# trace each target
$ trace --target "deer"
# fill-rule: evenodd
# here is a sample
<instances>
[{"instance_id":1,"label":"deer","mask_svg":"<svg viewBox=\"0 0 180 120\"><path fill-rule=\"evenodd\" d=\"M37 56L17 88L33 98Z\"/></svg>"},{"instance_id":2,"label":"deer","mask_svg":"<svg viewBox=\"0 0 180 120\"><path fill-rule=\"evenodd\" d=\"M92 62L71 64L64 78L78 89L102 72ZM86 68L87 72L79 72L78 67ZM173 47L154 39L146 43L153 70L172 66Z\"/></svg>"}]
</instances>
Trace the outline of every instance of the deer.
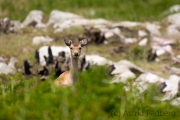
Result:
<instances>
[{"instance_id":1,"label":"deer","mask_svg":"<svg viewBox=\"0 0 180 120\"><path fill-rule=\"evenodd\" d=\"M54 82L55 82L55 85L60 86L71 86L75 84L78 80L79 79L78 76L78 69L79 71L78 64L78 60L81 54L82 47L83 47L87 44L88 40L86 39L81 40L79 43L73 43L72 40L71 40L68 38L64 38L64 41L66 45L70 48L70 70L62 73Z\"/></svg>"}]
</instances>

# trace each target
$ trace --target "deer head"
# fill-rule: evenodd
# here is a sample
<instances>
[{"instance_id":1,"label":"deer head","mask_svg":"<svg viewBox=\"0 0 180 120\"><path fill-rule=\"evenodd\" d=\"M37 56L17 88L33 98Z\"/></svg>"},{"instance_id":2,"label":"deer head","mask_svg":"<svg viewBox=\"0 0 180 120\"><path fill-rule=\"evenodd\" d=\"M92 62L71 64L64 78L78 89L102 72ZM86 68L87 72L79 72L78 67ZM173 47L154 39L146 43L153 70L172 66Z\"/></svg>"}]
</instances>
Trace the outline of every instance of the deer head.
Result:
<instances>
[{"instance_id":1,"label":"deer head","mask_svg":"<svg viewBox=\"0 0 180 120\"><path fill-rule=\"evenodd\" d=\"M78 43L72 43L72 41L70 39L66 38L65 37L64 41L67 46L69 46L71 52L71 56L74 58L79 58L79 55L80 57L82 47L84 47L87 43L87 39L84 39L82 40Z\"/></svg>"}]
</instances>

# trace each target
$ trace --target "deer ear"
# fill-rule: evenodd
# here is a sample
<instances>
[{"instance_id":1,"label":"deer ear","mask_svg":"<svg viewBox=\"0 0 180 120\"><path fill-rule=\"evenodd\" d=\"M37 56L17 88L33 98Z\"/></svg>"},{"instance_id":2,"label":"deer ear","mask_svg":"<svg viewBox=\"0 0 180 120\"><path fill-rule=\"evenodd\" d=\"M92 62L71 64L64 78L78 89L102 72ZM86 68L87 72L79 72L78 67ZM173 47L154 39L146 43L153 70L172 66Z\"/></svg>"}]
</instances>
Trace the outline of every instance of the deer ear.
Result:
<instances>
[{"instance_id":1,"label":"deer ear","mask_svg":"<svg viewBox=\"0 0 180 120\"><path fill-rule=\"evenodd\" d=\"M86 45L88 41L87 39L84 39L80 41L80 43L82 47Z\"/></svg>"},{"instance_id":2,"label":"deer ear","mask_svg":"<svg viewBox=\"0 0 180 120\"><path fill-rule=\"evenodd\" d=\"M72 42L70 39L66 38L64 38L64 41L67 46L70 46Z\"/></svg>"}]
</instances>

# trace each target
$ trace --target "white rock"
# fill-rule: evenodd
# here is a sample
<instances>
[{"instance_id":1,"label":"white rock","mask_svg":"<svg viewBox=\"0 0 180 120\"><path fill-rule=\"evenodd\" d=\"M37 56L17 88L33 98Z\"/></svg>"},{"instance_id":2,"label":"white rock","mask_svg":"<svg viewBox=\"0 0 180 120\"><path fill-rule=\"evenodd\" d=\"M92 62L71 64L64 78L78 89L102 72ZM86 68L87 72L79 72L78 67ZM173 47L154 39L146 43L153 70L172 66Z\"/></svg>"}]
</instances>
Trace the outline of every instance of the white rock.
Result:
<instances>
[{"instance_id":1,"label":"white rock","mask_svg":"<svg viewBox=\"0 0 180 120\"><path fill-rule=\"evenodd\" d=\"M67 20L63 22L57 23L54 24L53 28L55 29L55 33L58 32L60 32L64 30L65 29L67 29L71 27L78 26L82 26L88 24L89 21L85 19L79 18L81 19L73 19Z\"/></svg>"},{"instance_id":2,"label":"white rock","mask_svg":"<svg viewBox=\"0 0 180 120\"><path fill-rule=\"evenodd\" d=\"M163 55L167 52L163 49L160 48L156 50L156 55L159 56Z\"/></svg>"},{"instance_id":3,"label":"white rock","mask_svg":"<svg viewBox=\"0 0 180 120\"><path fill-rule=\"evenodd\" d=\"M178 26L174 24L171 24L173 25L169 25L166 29L166 32L167 36L171 38L178 39L180 38L180 31L179 30L180 26Z\"/></svg>"},{"instance_id":4,"label":"white rock","mask_svg":"<svg viewBox=\"0 0 180 120\"><path fill-rule=\"evenodd\" d=\"M170 15L164 19L162 20L171 24L176 24L174 25L180 26L180 21L179 23L180 19L180 13L177 13Z\"/></svg>"},{"instance_id":5,"label":"white rock","mask_svg":"<svg viewBox=\"0 0 180 120\"><path fill-rule=\"evenodd\" d=\"M164 14L170 14L171 13L180 12L180 5L178 4L174 4L176 5L171 6L169 9L164 12Z\"/></svg>"},{"instance_id":6,"label":"white rock","mask_svg":"<svg viewBox=\"0 0 180 120\"><path fill-rule=\"evenodd\" d=\"M90 63L90 65L101 65L112 64L113 62L101 56L94 54L96 55L86 55L85 58L86 56L86 61Z\"/></svg>"},{"instance_id":7,"label":"white rock","mask_svg":"<svg viewBox=\"0 0 180 120\"><path fill-rule=\"evenodd\" d=\"M169 79L165 81L165 83L167 86L161 91L165 92L165 96L161 99L162 101L169 100L170 100L176 96L179 90L180 77L176 75L170 75Z\"/></svg>"},{"instance_id":8,"label":"white rock","mask_svg":"<svg viewBox=\"0 0 180 120\"><path fill-rule=\"evenodd\" d=\"M136 71L144 72L144 70L143 70L132 63L126 60L122 60L118 62L115 62L111 65L113 65L115 69L113 71L112 70L110 74L113 75L121 74L126 71L131 71L131 69L138 70Z\"/></svg>"},{"instance_id":9,"label":"white rock","mask_svg":"<svg viewBox=\"0 0 180 120\"><path fill-rule=\"evenodd\" d=\"M134 89L135 87L135 90L137 90L139 94L140 94L147 90L149 85L147 82L141 82L143 81L139 82L134 82L132 85Z\"/></svg>"},{"instance_id":10,"label":"white rock","mask_svg":"<svg viewBox=\"0 0 180 120\"><path fill-rule=\"evenodd\" d=\"M7 33L12 32L10 33L17 32L20 30L21 26L21 25L20 21L15 20L11 20L7 17L6 17L2 19L0 19L1 32L2 31L4 31L4 29Z\"/></svg>"},{"instance_id":11,"label":"white rock","mask_svg":"<svg viewBox=\"0 0 180 120\"><path fill-rule=\"evenodd\" d=\"M115 69L111 72L111 75L114 75L121 74L125 71L129 71L129 68L125 65L116 65L114 64Z\"/></svg>"},{"instance_id":12,"label":"white rock","mask_svg":"<svg viewBox=\"0 0 180 120\"><path fill-rule=\"evenodd\" d=\"M143 24L145 25L145 27L151 34L152 35L156 35L157 36L161 35L160 28L161 28L159 24L155 23L151 23L147 22Z\"/></svg>"},{"instance_id":13,"label":"white rock","mask_svg":"<svg viewBox=\"0 0 180 120\"><path fill-rule=\"evenodd\" d=\"M146 38L142 39L138 44L140 46L146 46L148 42L148 39Z\"/></svg>"},{"instance_id":14,"label":"white rock","mask_svg":"<svg viewBox=\"0 0 180 120\"><path fill-rule=\"evenodd\" d=\"M66 47L62 46L51 46L51 48L53 56L58 56L59 52L65 51L64 52L66 53L66 57L69 57L70 52L69 47L65 46ZM48 57L49 56L48 53L48 47L50 46L41 46L43 47L39 48L38 52L39 50L39 53L40 65L43 66L47 65L46 64L46 60L45 62L44 56Z\"/></svg>"},{"instance_id":15,"label":"white rock","mask_svg":"<svg viewBox=\"0 0 180 120\"><path fill-rule=\"evenodd\" d=\"M110 38L114 36L114 33L110 31L107 31L107 33L106 31L104 35L106 39Z\"/></svg>"},{"instance_id":16,"label":"white rock","mask_svg":"<svg viewBox=\"0 0 180 120\"><path fill-rule=\"evenodd\" d=\"M152 45L153 52L154 50L157 56L161 56L167 53L171 55L173 55L174 54L171 46L170 45L160 46L154 45L153 47Z\"/></svg>"},{"instance_id":17,"label":"white rock","mask_svg":"<svg viewBox=\"0 0 180 120\"><path fill-rule=\"evenodd\" d=\"M167 53L170 53L168 54L173 55L173 50L171 46L169 45L167 45L163 47Z\"/></svg>"},{"instance_id":18,"label":"white rock","mask_svg":"<svg viewBox=\"0 0 180 120\"><path fill-rule=\"evenodd\" d=\"M135 74L129 70L127 70L123 71L121 74L115 75L115 76L110 83L110 84L117 83L125 83L128 81L126 80L133 79L137 76Z\"/></svg>"},{"instance_id":19,"label":"white rock","mask_svg":"<svg viewBox=\"0 0 180 120\"><path fill-rule=\"evenodd\" d=\"M115 64L119 65L117 64L121 65L125 65L128 69L131 69L132 68L137 70L138 71L144 72L144 70L137 66L133 63L127 60L121 60L115 63Z\"/></svg>"},{"instance_id":20,"label":"white rock","mask_svg":"<svg viewBox=\"0 0 180 120\"><path fill-rule=\"evenodd\" d=\"M138 30L138 36L140 37L144 37L148 35L147 32L146 32L143 30Z\"/></svg>"},{"instance_id":21,"label":"white rock","mask_svg":"<svg viewBox=\"0 0 180 120\"><path fill-rule=\"evenodd\" d=\"M160 83L164 82L165 80L165 79L158 76L154 74L150 73L145 73L141 74L137 79L136 77L134 84L133 82L133 87L134 87L139 91L137 92L142 93L148 89L149 84Z\"/></svg>"},{"instance_id":22,"label":"white rock","mask_svg":"<svg viewBox=\"0 0 180 120\"><path fill-rule=\"evenodd\" d=\"M178 4L171 6L169 10L171 13L175 12L179 12L180 10L180 5Z\"/></svg>"},{"instance_id":23,"label":"white rock","mask_svg":"<svg viewBox=\"0 0 180 120\"><path fill-rule=\"evenodd\" d=\"M116 28L112 28L114 29L110 29L105 32L104 33L105 38L107 39L114 36L119 36L121 32L120 29Z\"/></svg>"},{"instance_id":24,"label":"white rock","mask_svg":"<svg viewBox=\"0 0 180 120\"><path fill-rule=\"evenodd\" d=\"M20 30L21 26L21 25L20 21L15 20L11 20L11 24L12 24L10 28L10 31L16 32Z\"/></svg>"},{"instance_id":25,"label":"white rock","mask_svg":"<svg viewBox=\"0 0 180 120\"><path fill-rule=\"evenodd\" d=\"M5 75L10 74L15 74L16 72L15 63L19 62L18 61L17 58L13 57L12 57L9 62L8 64L1 62L0 65L0 74L7 74Z\"/></svg>"},{"instance_id":26,"label":"white rock","mask_svg":"<svg viewBox=\"0 0 180 120\"><path fill-rule=\"evenodd\" d=\"M179 107L180 105L180 97L174 99L169 103L173 106L175 106Z\"/></svg>"},{"instance_id":27,"label":"white rock","mask_svg":"<svg viewBox=\"0 0 180 120\"><path fill-rule=\"evenodd\" d=\"M33 45L37 45L41 43L47 44L53 41L53 39L48 36L44 37L45 36L35 36L32 41L33 41Z\"/></svg>"},{"instance_id":28,"label":"white rock","mask_svg":"<svg viewBox=\"0 0 180 120\"><path fill-rule=\"evenodd\" d=\"M90 23L88 24L92 25L90 24L95 25L100 25L98 24L106 25L110 25L111 23L111 22L102 18L97 18L99 19L90 19Z\"/></svg>"},{"instance_id":29,"label":"white rock","mask_svg":"<svg viewBox=\"0 0 180 120\"><path fill-rule=\"evenodd\" d=\"M123 22L115 23L111 26L113 27L117 27L120 26L132 28L130 27L136 27L142 24L139 22L125 21L121 21Z\"/></svg>"},{"instance_id":30,"label":"white rock","mask_svg":"<svg viewBox=\"0 0 180 120\"><path fill-rule=\"evenodd\" d=\"M53 32L57 33L55 32L60 32L64 30L65 29L75 26L82 26L89 25L93 26L98 25L105 25L106 24L110 25L108 24L112 23L104 19L98 18L100 19L86 19L78 15L72 13L60 11L58 10L54 10L50 13L50 17L48 22L47 25L48 27L50 24L54 24L53 27L56 30Z\"/></svg>"},{"instance_id":31,"label":"white rock","mask_svg":"<svg viewBox=\"0 0 180 120\"><path fill-rule=\"evenodd\" d=\"M165 80L165 79L158 76L154 74L150 73L145 73L141 74L135 81L138 82L146 82L151 83L164 82Z\"/></svg>"},{"instance_id":32,"label":"white rock","mask_svg":"<svg viewBox=\"0 0 180 120\"><path fill-rule=\"evenodd\" d=\"M125 44L130 44L138 42L137 41L137 39L135 38L125 38L124 40Z\"/></svg>"},{"instance_id":33,"label":"white rock","mask_svg":"<svg viewBox=\"0 0 180 120\"><path fill-rule=\"evenodd\" d=\"M48 25L55 23L60 23L64 22L68 20L82 18L82 17L75 14L69 12L65 12L57 10L53 10L50 14L50 16L49 20L47 24Z\"/></svg>"},{"instance_id":34,"label":"white rock","mask_svg":"<svg viewBox=\"0 0 180 120\"><path fill-rule=\"evenodd\" d=\"M55 23L53 27L55 30L55 32L60 32L64 30L65 29L70 28L76 26L88 26L86 25L90 26L95 25L93 26L104 24L109 24L109 22L103 19L90 19L92 20L81 18L73 18L75 19L70 19L63 22ZM102 29L101 30L102 32Z\"/></svg>"},{"instance_id":35,"label":"white rock","mask_svg":"<svg viewBox=\"0 0 180 120\"><path fill-rule=\"evenodd\" d=\"M45 27L45 24L42 23L42 21L44 14L41 10L33 10L29 12L29 13L21 25L21 28L23 28L29 25L30 25L30 24L35 22L36 23L35 27Z\"/></svg>"}]
</instances>

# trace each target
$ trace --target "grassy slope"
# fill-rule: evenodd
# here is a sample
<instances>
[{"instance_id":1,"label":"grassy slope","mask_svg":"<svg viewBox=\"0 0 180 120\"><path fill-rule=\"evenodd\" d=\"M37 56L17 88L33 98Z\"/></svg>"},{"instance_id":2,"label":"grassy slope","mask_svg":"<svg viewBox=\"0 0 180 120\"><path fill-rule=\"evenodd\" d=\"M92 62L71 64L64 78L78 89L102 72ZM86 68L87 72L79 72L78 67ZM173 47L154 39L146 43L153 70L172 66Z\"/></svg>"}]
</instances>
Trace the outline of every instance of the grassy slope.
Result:
<instances>
[{"instance_id":1,"label":"grassy slope","mask_svg":"<svg viewBox=\"0 0 180 120\"><path fill-rule=\"evenodd\" d=\"M28 14L30 10L37 9L44 11L46 16L48 16L50 12L54 9L56 9L64 11L68 11L84 16L84 17L93 18L101 17L107 19L116 21L125 20L132 20L137 21L148 20L157 20L161 18L162 18L162 12L167 9L171 6L178 3L180 1L176 0L171 1L169 0L134 0L136 1L128 0L103 0L103 2L100 0L88 0L84 1L80 0L58 0L54 1L50 0L42 0L38 1L34 0L18 0L18 2L15 0L1 0L0 3L1 3L0 10L0 17L7 16L8 16L12 19L18 19L22 21L27 15ZM94 15L90 14L93 9L96 13Z\"/></svg>"},{"instance_id":2,"label":"grassy slope","mask_svg":"<svg viewBox=\"0 0 180 120\"><path fill-rule=\"evenodd\" d=\"M153 100L153 95L158 95L156 89L155 91L154 86L148 91L139 97L134 96L134 92L124 92L122 84L113 85L109 85L101 82L105 79L112 79L106 73L106 69L103 67L94 67L89 70L80 74L81 81L72 88L58 88L53 85L54 78L52 74L47 81L43 82L39 81L37 77L28 78L19 73L15 75L3 76L5 75L0 75L1 84L0 87L0 119L7 119L28 120L36 119L40 120L77 119L90 119L88 120L97 119L101 119L105 120L114 119L124 119L132 120L130 119L146 120L158 119L167 120L172 119L171 115L166 117L154 116L147 116L147 110L155 111L160 110L172 112L175 112L175 119L178 120L178 115L179 109L170 106L168 102L158 102ZM178 2L178 0L171 1L167 0L138 0L134 1L126 0L106 0L102 1L92 0L59 0L53 2L50 0L39 1L35 0L11 0L0 0L0 17L8 16L12 19L24 20L30 10L37 9L43 10L45 13L45 17L48 18L49 13L54 9L68 11L82 15L88 18L97 18L101 17L107 19L115 21L126 20L142 21L147 20L158 20L162 18L162 12L174 4ZM42 45L36 46L31 45L32 38L37 35L48 35L56 39L51 45L64 45L62 41L63 36L76 37L76 28L64 32L60 34L53 34L51 30L46 32L37 30L35 32L32 28L28 28L21 31L20 33L7 35L3 34L0 35L0 55L4 55L8 57L15 56L19 59L18 67L21 67L23 60L26 59L34 60L34 51ZM124 58L133 61L141 67L149 69L158 74L160 63L147 63L146 59L146 50L136 50L139 48L133 48L125 54L106 54L110 51L112 51L112 47L117 46L117 44L110 44L108 45L89 45L88 49L84 49L83 53L98 53L108 58L116 61ZM131 116L124 116L125 111L137 111L139 110L143 112L143 116L129 117ZM90 14L90 10L95 10L95 15ZM81 29L77 29L81 33Z\"/></svg>"}]
</instances>

